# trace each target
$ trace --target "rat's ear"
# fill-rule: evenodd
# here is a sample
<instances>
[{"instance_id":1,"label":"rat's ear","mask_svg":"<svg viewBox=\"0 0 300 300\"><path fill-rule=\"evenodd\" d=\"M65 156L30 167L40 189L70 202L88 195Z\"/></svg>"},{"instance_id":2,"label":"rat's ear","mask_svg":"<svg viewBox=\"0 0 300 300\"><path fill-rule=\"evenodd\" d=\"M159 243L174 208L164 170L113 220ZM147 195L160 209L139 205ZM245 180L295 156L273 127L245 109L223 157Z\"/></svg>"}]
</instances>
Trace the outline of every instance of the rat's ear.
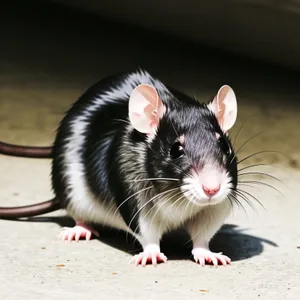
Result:
<instances>
[{"instance_id":1,"label":"rat's ear","mask_svg":"<svg viewBox=\"0 0 300 300\"><path fill-rule=\"evenodd\" d=\"M153 134L157 128L159 124L160 119L163 115L164 111L164 107L162 102L156 90L153 86L146 84L141 84L132 91L130 96L129 103L129 119L134 128L138 131L144 133L149 134Z\"/></svg>"},{"instance_id":2,"label":"rat's ear","mask_svg":"<svg viewBox=\"0 0 300 300\"><path fill-rule=\"evenodd\" d=\"M216 115L218 122L221 128L224 132L227 132L234 124L236 120L237 116L237 102L235 94L233 90L230 86L226 85L223 85L219 90L217 94L213 100L209 105L208 103L208 108Z\"/></svg>"}]
</instances>

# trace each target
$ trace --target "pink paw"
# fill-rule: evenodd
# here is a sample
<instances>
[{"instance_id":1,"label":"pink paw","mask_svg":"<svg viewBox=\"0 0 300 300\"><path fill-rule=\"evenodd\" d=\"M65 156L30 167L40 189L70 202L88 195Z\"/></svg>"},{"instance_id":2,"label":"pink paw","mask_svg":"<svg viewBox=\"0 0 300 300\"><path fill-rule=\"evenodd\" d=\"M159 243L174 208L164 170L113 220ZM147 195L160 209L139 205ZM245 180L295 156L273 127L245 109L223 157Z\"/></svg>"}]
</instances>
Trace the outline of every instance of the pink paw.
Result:
<instances>
[{"instance_id":1,"label":"pink paw","mask_svg":"<svg viewBox=\"0 0 300 300\"><path fill-rule=\"evenodd\" d=\"M155 266L159 263L161 262L165 263L167 262L167 258L164 254L160 252L159 246L155 245L147 245L144 249L144 251L139 254L135 255L131 260L130 262L134 261L135 265L137 266L141 264L144 268L148 262L149 263Z\"/></svg>"},{"instance_id":2,"label":"pink paw","mask_svg":"<svg viewBox=\"0 0 300 300\"><path fill-rule=\"evenodd\" d=\"M192 253L194 257L194 260L202 266L204 266L206 262L211 263L215 266L218 266L220 262L223 266L228 265L231 263L231 259L221 253L214 253L209 250L202 248L196 248L194 249L193 249Z\"/></svg>"},{"instance_id":3,"label":"pink paw","mask_svg":"<svg viewBox=\"0 0 300 300\"><path fill-rule=\"evenodd\" d=\"M60 239L69 241L69 242L73 240L79 241L79 239L84 238L86 238L86 240L90 240L93 234L97 237L99 237L99 233L97 231L90 227L82 223L77 222L75 227L69 228L64 228L64 229L60 234Z\"/></svg>"}]
</instances>

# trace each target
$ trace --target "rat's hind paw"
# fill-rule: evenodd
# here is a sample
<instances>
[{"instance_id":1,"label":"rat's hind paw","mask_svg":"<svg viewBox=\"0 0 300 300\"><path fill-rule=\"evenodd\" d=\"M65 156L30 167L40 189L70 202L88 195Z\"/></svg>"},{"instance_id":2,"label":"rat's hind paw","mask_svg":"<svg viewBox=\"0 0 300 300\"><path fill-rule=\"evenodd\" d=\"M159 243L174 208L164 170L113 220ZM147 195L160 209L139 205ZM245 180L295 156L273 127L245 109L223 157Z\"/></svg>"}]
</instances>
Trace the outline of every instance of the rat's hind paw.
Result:
<instances>
[{"instance_id":1,"label":"rat's hind paw","mask_svg":"<svg viewBox=\"0 0 300 300\"><path fill-rule=\"evenodd\" d=\"M194 259L196 262L203 266L207 263L205 262L211 263L215 266L217 267L219 264L220 263L225 266L230 264L231 263L231 259L221 253L215 253L203 248L194 248L192 252Z\"/></svg>"},{"instance_id":2,"label":"rat's hind paw","mask_svg":"<svg viewBox=\"0 0 300 300\"><path fill-rule=\"evenodd\" d=\"M87 240L90 240L93 234L94 235L97 237L99 237L99 233L94 229L81 222L76 222L76 226L72 227L73 228L67 227L65 227L62 231L59 236L60 239L69 241L70 242L73 240L79 241L79 239L84 238Z\"/></svg>"},{"instance_id":3,"label":"rat's hind paw","mask_svg":"<svg viewBox=\"0 0 300 300\"><path fill-rule=\"evenodd\" d=\"M159 263L161 262L166 263L167 261L167 257L162 253L160 251L159 247L156 245L149 245L145 247L144 251L134 256L130 261L131 264L134 260L135 266L142 265L144 268L148 262L149 263L155 266Z\"/></svg>"}]
</instances>

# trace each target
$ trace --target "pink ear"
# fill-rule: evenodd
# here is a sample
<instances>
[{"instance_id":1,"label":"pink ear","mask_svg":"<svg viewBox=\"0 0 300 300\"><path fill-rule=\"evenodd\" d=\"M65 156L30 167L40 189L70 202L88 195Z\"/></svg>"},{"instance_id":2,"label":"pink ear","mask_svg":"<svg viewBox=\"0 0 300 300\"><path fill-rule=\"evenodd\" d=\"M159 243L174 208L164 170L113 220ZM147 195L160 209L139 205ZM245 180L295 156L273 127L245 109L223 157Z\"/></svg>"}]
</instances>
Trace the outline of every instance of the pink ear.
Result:
<instances>
[{"instance_id":1,"label":"pink ear","mask_svg":"<svg viewBox=\"0 0 300 300\"><path fill-rule=\"evenodd\" d=\"M129 119L134 128L140 132L148 134L151 134L155 132L159 124L159 120L163 115L164 111L164 107L160 98L155 88L150 85L146 84L141 84L134 89L131 94L129 101Z\"/></svg>"},{"instance_id":2,"label":"pink ear","mask_svg":"<svg viewBox=\"0 0 300 300\"><path fill-rule=\"evenodd\" d=\"M216 116L219 124L221 128L224 132L227 132L234 124L236 120L237 116L237 103L235 94L233 90L230 86L226 85L223 85L219 90L217 94L213 100L208 106L208 107Z\"/></svg>"}]
</instances>

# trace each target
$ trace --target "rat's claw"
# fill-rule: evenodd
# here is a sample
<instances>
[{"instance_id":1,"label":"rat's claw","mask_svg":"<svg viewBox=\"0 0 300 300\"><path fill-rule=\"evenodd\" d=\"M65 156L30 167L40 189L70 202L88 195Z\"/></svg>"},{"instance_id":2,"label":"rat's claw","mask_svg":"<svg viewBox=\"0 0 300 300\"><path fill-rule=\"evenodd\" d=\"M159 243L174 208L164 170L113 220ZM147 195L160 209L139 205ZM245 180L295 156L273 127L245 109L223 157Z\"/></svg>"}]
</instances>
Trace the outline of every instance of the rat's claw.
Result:
<instances>
[{"instance_id":1,"label":"rat's claw","mask_svg":"<svg viewBox=\"0 0 300 300\"><path fill-rule=\"evenodd\" d=\"M143 256L142 259L142 263L141 263L143 267L145 267L147 262L148 258L147 256Z\"/></svg>"},{"instance_id":2,"label":"rat's claw","mask_svg":"<svg viewBox=\"0 0 300 300\"><path fill-rule=\"evenodd\" d=\"M158 258L159 260L165 263L167 262L167 258L163 253L159 253Z\"/></svg>"},{"instance_id":3,"label":"rat's claw","mask_svg":"<svg viewBox=\"0 0 300 300\"><path fill-rule=\"evenodd\" d=\"M75 234L75 240L78 242L80 238L82 233L78 230Z\"/></svg>"},{"instance_id":4,"label":"rat's claw","mask_svg":"<svg viewBox=\"0 0 300 300\"><path fill-rule=\"evenodd\" d=\"M218 265L218 261L216 257L212 256L211 259L211 261L216 268Z\"/></svg>"},{"instance_id":5,"label":"rat's claw","mask_svg":"<svg viewBox=\"0 0 300 300\"><path fill-rule=\"evenodd\" d=\"M202 266L204 266L206 262L211 263L216 267L219 265L219 262L223 265L225 266L230 264L231 262L230 258L226 256L221 253L214 253L209 250L202 248L197 248L193 249L192 253L194 257L194 260Z\"/></svg>"},{"instance_id":6,"label":"rat's claw","mask_svg":"<svg viewBox=\"0 0 300 300\"><path fill-rule=\"evenodd\" d=\"M67 234L67 239L70 243L72 241L76 234L76 231L70 231L68 235Z\"/></svg>"},{"instance_id":7,"label":"rat's claw","mask_svg":"<svg viewBox=\"0 0 300 300\"><path fill-rule=\"evenodd\" d=\"M157 258L155 254L153 252L152 257L152 264L155 266L157 266Z\"/></svg>"},{"instance_id":8,"label":"rat's claw","mask_svg":"<svg viewBox=\"0 0 300 300\"><path fill-rule=\"evenodd\" d=\"M220 255L219 258L219 262L220 260L221 264L225 266L226 264L227 266L227 262L224 255ZM230 260L227 256L227 258L229 261L230 264Z\"/></svg>"},{"instance_id":9,"label":"rat's claw","mask_svg":"<svg viewBox=\"0 0 300 300\"><path fill-rule=\"evenodd\" d=\"M195 258L196 263L198 263L202 266L206 265L205 264L205 260L204 257L199 257L201 258Z\"/></svg>"},{"instance_id":10,"label":"rat's claw","mask_svg":"<svg viewBox=\"0 0 300 300\"><path fill-rule=\"evenodd\" d=\"M90 231L86 233L86 240L90 240L92 235L92 231L91 233ZM97 237L99 236L98 234Z\"/></svg>"}]
</instances>

